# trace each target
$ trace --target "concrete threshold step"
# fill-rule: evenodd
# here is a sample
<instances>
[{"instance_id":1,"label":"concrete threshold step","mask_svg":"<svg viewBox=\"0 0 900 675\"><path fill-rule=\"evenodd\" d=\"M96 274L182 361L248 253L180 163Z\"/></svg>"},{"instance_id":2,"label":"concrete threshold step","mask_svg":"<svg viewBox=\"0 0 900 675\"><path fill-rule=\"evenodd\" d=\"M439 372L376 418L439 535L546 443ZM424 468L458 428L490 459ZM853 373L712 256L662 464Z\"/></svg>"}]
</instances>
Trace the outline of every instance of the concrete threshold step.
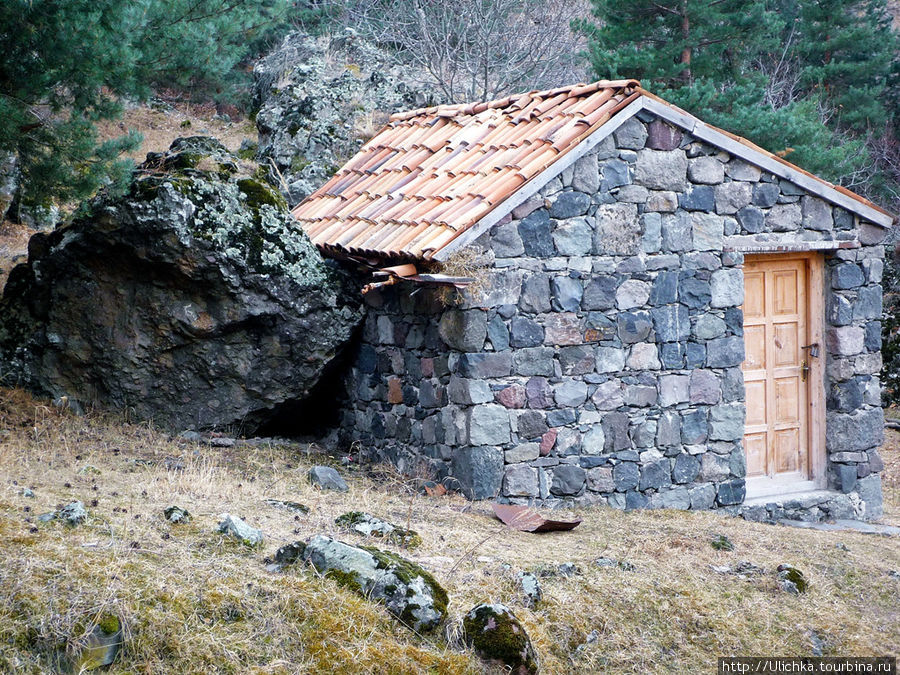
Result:
<instances>
[{"instance_id":1,"label":"concrete threshold step","mask_svg":"<svg viewBox=\"0 0 900 675\"><path fill-rule=\"evenodd\" d=\"M784 526L823 531L851 531L869 534L876 534L886 536L900 536L900 527L848 519L839 519L827 522L811 522L788 519L782 519L777 522Z\"/></svg>"}]
</instances>

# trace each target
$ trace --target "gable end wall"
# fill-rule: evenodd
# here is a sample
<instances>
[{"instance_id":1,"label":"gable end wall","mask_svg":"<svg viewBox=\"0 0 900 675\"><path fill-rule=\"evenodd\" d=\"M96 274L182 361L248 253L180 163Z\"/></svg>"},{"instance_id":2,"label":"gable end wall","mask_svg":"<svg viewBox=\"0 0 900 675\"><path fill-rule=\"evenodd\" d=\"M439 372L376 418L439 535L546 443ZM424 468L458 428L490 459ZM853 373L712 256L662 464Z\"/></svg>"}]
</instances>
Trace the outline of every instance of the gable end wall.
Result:
<instances>
[{"instance_id":1,"label":"gable end wall","mask_svg":"<svg viewBox=\"0 0 900 675\"><path fill-rule=\"evenodd\" d=\"M449 308L430 290L396 287L368 294L369 312L359 353L348 380L349 402L342 428L367 456L392 462L410 474L425 470L436 478L454 476L468 496L548 505L601 502L617 508L661 507L738 510L745 497L744 422L742 249L800 245L825 250L824 344L828 486L843 496L820 503L760 507L746 517L775 518L803 510L806 517L879 517L881 509L879 448L883 425L878 377L884 230L719 150L641 112L471 245L489 267L485 287Z\"/></svg>"}]
</instances>

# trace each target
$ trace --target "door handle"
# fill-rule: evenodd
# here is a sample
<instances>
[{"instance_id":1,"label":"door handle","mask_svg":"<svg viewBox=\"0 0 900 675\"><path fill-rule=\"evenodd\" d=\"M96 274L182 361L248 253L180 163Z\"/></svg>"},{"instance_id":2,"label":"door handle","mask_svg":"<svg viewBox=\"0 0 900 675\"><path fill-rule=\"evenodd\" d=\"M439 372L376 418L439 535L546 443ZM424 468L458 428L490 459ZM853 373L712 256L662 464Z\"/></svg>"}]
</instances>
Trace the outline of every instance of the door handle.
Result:
<instances>
[{"instance_id":1,"label":"door handle","mask_svg":"<svg viewBox=\"0 0 900 675\"><path fill-rule=\"evenodd\" d=\"M808 362L804 360L801 364L801 380L805 382L807 380L810 369Z\"/></svg>"}]
</instances>

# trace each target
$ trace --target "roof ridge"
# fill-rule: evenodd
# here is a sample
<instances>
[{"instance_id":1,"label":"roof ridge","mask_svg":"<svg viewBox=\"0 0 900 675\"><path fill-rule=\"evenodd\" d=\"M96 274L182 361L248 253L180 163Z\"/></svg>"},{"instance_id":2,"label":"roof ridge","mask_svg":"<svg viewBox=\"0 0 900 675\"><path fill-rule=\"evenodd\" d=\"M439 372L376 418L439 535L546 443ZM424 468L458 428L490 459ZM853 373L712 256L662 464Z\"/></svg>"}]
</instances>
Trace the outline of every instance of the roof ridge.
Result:
<instances>
[{"instance_id":1,"label":"roof ridge","mask_svg":"<svg viewBox=\"0 0 900 675\"><path fill-rule=\"evenodd\" d=\"M412 110L393 113L389 118L389 122L406 121L424 115L449 116L478 114L488 109L504 108L526 96L532 99L547 99L567 92L571 95L578 96L583 96L602 89L623 89L627 94L629 89L638 89L642 86L637 79L624 79L622 80L600 80L589 83L578 83L545 90L534 90L527 92L518 93L487 101L468 102L424 107Z\"/></svg>"}]
</instances>

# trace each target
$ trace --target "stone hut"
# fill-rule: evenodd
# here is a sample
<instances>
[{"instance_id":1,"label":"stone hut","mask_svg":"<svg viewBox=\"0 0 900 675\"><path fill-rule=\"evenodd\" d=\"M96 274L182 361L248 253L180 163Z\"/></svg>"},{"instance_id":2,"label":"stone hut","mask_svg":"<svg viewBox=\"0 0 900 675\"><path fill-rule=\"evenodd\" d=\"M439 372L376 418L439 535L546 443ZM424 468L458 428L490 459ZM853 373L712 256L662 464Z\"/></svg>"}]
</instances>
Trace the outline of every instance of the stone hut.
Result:
<instances>
[{"instance_id":1,"label":"stone hut","mask_svg":"<svg viewBox=\"0 0 900 675\"><path fill-rule=\"evenodd\" d=\"M398 114L333 177L293 212L323 253L355 263L382 276L367 294L368 315L348 381L343 430L369 457L391 461L410 473L424 466L437 477L453 476L467 496L543 505L604 503L616 508L724 509L758 521L794 516L807 519L881 516L882 422L879 387L883 244L893 216L868 201L723 130L717 129L645 91L636 81L601 81L473 104L440 106ZM462 282L451 274L477 279L456 298L430 284Z\"/></svg>"}]
</instances>

